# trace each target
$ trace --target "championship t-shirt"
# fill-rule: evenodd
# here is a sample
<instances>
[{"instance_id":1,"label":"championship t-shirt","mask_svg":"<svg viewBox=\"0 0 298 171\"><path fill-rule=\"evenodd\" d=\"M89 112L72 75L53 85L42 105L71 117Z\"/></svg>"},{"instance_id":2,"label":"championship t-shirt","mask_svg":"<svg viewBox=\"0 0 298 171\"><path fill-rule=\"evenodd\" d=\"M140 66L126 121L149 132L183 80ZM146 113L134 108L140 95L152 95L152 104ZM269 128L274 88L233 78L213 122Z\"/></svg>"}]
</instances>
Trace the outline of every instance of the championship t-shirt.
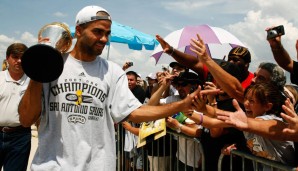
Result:
<instances>
[{"instance_id":1,"label":"championship t-shirt","mask_svg":"<svg viewBox=\"0 0 298 171\"><path fill-rule=\"evenodd\" d=\"M114 123L118 123L124 119L133 111L142 105L129 90L128 85L127 77L123 70L117 65L100 57L90 62L85 62L77 60L70 55L64 55L64 67L63 72L57 80L43 85L44 94L43 107L39 131L39 142L37 151L32 166L32 170L82 170L86 171L91 170L102 170L107 171L112 170L116 170L116 161L115 136Z\"/></svg>"}]
</instances>

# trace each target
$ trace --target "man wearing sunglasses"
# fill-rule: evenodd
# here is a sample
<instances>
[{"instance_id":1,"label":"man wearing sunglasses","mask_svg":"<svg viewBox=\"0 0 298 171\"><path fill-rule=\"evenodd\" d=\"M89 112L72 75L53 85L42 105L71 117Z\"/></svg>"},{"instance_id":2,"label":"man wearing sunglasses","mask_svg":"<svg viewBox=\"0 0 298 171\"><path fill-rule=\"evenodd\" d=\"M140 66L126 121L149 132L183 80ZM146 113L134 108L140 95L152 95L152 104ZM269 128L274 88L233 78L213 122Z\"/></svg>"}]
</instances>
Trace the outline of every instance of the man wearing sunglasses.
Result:
<instances>
[{"instance_id":1,"label":"man wearing sunglasses","mask_svg":"<svg viewBox=\"0 0 298 171\"><path fill-rule=\"evenodd\" d=\"M172 81L172 85L177 89L180 99L184 99L187 95L188 94L194 91L198 86L199 85L201 85L201 81L199 79L198 75L192 72L181 72L178 76L174 77L174 78Z\"/></svg>"},{"instance_id":2,"label":"man wearing sunglasses","mask_svg":"<svg viewBox=\"0 0 298 171\"><path fill-rule=\"evenodd\" d=\"M202 88L202 83L200 80L198 75L188 70L184 72L180 72L178 76L167 74L165 76L162 80L159 81L159 87L152 95L150 99L147 104L150 105L161 105L179 101L187 97L187 95L191 93L197 89L200 84ZM194 168L198 168L198 162L200 159L199 153L200 154L198 146L194 147L193 143L181 137L179 140L179 151L176 156L179 160L178 164L180 169L183 170L185 165L191 170ZM190 119L182 120L177 118L182 118L174 113L173 112L173 116L166 119L168 126L173 129L177 131L177 133L181 133L185 134L189 136L196 137L200 136L201 131L197 130L202 128ZM168 89L171 84L178 90L178 94L169 96L165 98L162 98L164 92ZM159 166L152 166L160 170L169 170L169 165L161 165L161 163L169 163L169 156L163 157L163 162L159 162ZM149 161L153 163L158 163L153 156L149 156ZM174 146L175 142L172 141L172 146ZM172 149L174 156L176 152ZM180 111L186 113L190 111ZM185 143L189 144L185 147ZM187 147L187 152L185 152L186 147Z\"/></svg>"}]
</instances>

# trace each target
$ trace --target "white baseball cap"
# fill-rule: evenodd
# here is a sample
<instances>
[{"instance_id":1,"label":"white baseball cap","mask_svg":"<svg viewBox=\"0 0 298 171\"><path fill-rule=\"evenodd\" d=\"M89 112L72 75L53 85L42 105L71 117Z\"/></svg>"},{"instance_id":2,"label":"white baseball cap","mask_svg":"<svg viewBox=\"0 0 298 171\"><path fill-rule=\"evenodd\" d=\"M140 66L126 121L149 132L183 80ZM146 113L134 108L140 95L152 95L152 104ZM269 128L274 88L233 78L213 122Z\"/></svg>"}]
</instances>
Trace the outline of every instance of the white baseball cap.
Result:
<instances>
[{"instance_id":1,"label":"white baseball cap","mask_svg":"<svg viewBox=\"0 0 298 171\"><path fill-rule=\"evenodd\" d=\"M154 80L157 79L156 74L150 73L149 74L146 78L149 78Z\"/></svg>"},{"instance_id":2,"label":"white baseball cap","mask_svg":"<svg viewBox=\"0 0 298 171\"><path fill-rule=\"evenodd\" d=\"M86 6L77 13L76 20L76 25L84 24L92 21L99 20L108 20L112 21L109 13L104 8L97 6ZM98 16L97 13L99 12L105 12L109 15L107 16Z\"/></svg>"}]
</instances>

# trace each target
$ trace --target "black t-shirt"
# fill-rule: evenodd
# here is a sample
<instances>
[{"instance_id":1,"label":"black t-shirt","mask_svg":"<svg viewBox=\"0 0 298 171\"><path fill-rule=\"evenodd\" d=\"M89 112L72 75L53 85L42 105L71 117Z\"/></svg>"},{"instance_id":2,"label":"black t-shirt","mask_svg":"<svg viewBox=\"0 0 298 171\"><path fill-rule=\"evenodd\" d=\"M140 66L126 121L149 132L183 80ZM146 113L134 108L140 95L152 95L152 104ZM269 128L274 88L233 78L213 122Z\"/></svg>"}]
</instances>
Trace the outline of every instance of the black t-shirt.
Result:
<instances>
[{"instance_id":1,"label":"black t-shirt","mask_svg":"<svg viewBox=\"0 0 298 171\"><path fill-rule=\"evenodd\" d=\"M139 101L139 102L144 103L145 99L145 92L143 88L141 86L137 85L133 90L131 90L134 95Z\"/></svg>"}]
</instances>

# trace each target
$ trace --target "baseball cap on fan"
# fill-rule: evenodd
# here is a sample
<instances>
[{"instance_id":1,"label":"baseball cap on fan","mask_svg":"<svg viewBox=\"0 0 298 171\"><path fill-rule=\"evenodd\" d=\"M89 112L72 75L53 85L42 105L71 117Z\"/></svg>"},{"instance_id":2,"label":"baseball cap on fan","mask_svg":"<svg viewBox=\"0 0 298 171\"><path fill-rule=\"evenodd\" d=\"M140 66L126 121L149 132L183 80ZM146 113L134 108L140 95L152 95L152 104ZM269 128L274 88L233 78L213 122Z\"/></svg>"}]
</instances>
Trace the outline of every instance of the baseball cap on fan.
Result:
<instances>
[{"instance_id":1,"label":"baseball cap on fan","mask_svg":"<svg viewBox=\"0 0 298 171\"><path fill-rule=\"evenodd\" d=\"M231 57L236 56L243 59L245 62L246 63L250 63L251 61L251 55L248 49L244 47L238 46L239 47L235 47L231 49L228 55L228 57Z\"/></svg>"},{"instance_id":2,"label":"baseball cap on fan","mask_svg":"<svg viewBox=\"0 0 298 171\"><path fill-rule=\"evenodd\" d=\"M99 20L108 20L112 22L110 14L104 8L97 6L86 6L77 13L76 20L76 25L79 25L87 23L92 21ZM98 13L100 12L102 12L106 13L106 15Z\"/></svg>"}]
</instances>

